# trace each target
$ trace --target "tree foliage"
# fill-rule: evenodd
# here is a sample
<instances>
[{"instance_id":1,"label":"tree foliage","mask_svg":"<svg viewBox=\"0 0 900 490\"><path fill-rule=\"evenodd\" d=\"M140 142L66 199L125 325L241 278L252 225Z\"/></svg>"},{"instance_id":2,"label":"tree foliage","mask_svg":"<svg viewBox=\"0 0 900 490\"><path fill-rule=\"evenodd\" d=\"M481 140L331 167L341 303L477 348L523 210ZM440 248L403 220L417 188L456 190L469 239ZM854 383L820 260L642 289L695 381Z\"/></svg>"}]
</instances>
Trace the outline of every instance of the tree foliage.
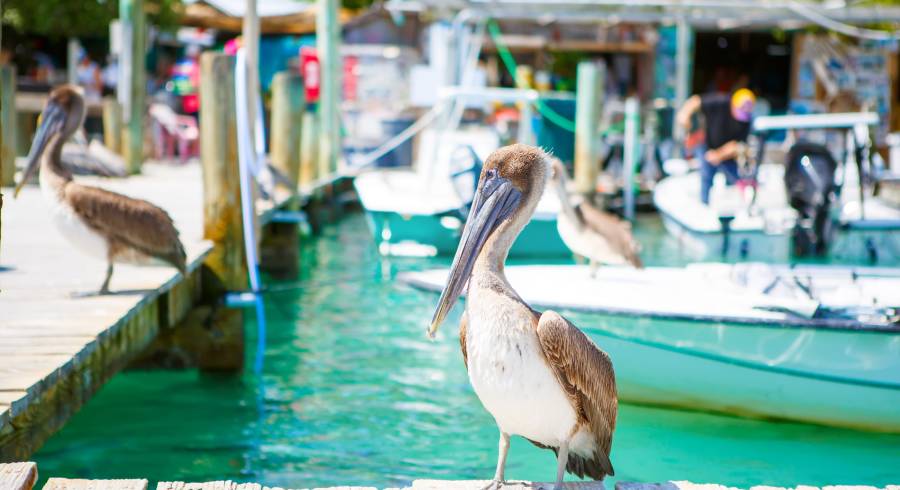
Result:
<instances>
[{"instance_id":1,"label":"tree foliage","mask_svg":"<svg viewBox=\"0 0 900 490\"><path fill-rule=\"evenodd\" d=\"M22 32L45 35L54 38L88 36L104 36L108 31L110 21L118 17L118 0L2 0L2 22ZM177 13L180 6L180 0L153 0L144 2L150 22L164 29L171 28L177 24Z\"/></svg>"}]
</instances>

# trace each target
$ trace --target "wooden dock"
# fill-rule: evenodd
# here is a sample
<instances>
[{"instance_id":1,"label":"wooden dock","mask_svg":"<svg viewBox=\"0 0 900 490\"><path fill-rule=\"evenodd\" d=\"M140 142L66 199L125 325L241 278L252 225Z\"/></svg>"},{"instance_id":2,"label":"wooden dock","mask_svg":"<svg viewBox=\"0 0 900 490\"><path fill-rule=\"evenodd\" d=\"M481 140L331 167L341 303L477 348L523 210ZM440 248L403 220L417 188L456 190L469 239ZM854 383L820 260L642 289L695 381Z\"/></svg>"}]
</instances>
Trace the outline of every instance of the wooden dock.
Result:
<instances>
[{"instance_id":1,"label":"wooden dock","mask_svg":"<svg viewBox=\"0 0 900 490\"><path fill-rule=\"evenodd\" d=\"M43 489L48 490L147 490L151 487L147 479L94 480L59 478L49 478ZM37 467L34 462L24 463L0 464L0 490L32 490L37 480ZM269 487L256 483L239 483L231 481L219 481L196 483L169 481L156 484L156 490L291 490L278 487ZM615 490L739 490L738 488L717 484L700 484L687 481L668 481L659 483L619 482L615 484ZM400 488L389 488L384 490L483 490L491 481L483 480L423 480L414 480L411 485ZM882 489L873 486L853 485L843 485L818 487L799 485L789 490L900 490L899 485L889 485ZM545 482L506 481L501 488L505 490L552 490L555 484ZM566 490L605 490L605 483L590 481L588 482L566 482L564 486ZM361 486L342 486L340 487L318 488L314 490L375 490L375 487ZM787 488L770 486L751 486L748 490L788 490Z\"/></svg>"},{"instance_id":2,"label":"wooden dock","mask_svg":"<svg viewBox=\"0 0 900 490\"><path fill-rule=\"evenodd\" d=\"M188 255L188 273L186 278L171 267L144 267L117 265L111 283L112 295L92 296L102 282L105 263L85 257L60 236L52 224L48 205L37 186L26 186L17 200L6 198L2 210L3 234L0 255L0 462L26 459L72 416L106 380L146 349L161 331L172 330L196 305L202 293L199 269L213 249L213 243L204 239L204 202L201 170L198 165L170 166L147 164L142 175L124 179L79 179L131 196L145 198L167 210L174 219ZM272 204L258 203L258 209L272 209ZM261 212L263 225L273 213Z\"/></svg>"}]
</instances>

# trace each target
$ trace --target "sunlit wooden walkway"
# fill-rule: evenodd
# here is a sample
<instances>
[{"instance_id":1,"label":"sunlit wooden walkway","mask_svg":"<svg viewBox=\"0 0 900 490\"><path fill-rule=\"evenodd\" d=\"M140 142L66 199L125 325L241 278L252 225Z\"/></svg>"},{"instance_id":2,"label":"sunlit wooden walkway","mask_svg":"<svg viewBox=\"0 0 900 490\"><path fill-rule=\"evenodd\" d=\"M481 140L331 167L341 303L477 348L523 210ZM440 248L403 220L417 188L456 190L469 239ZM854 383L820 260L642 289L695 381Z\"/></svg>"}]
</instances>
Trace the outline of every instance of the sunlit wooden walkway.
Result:
<instances>
[{"instance_id":1,"label":"sunlit wooden walkway","mask_svg":"<svg viewBox=\"0 0 900 490\"><path fill-rule=\"evenodd\" d=\"M109 480L93 480L58 478L49 478L43 489L48 490L148 490L150 487L147 479ZM0 490L32 490L37 479L37 466L33 463L0 464ZM269 487L256 483L237 483L230 480L198 483L174 482L161 482L156 485L156 490L286 490L278 487ZM737 488L716 484L700 484L687 481L668 481L659 483L619 482L615 484L615 490L738 490ZM491 482L484 480L417 480L403 490L479 490L484 488ZM508 481L503 484L503 490L550 490L555 486L551 483L538 483L522 481ZM565 482L565 490L604 490L605 486L603 482ZM821 486L821 490L880 490L878 487L857 485ZM376 487L350 486L315 490L375 490ZM789 490L783 487L762 486L752 486L749 490ZM819 487L799 485L790 490L819 490ZM883 490L900 490L900 486L888 485ZM387 490L402 490L396 488Z\"/></svg>"},{"instance_id":2,"label":"sunlit wooden walkway","mask_svg":"<svg viewBox=\"0 0 900 490\"><path fill-rule=\"evenodd\" d=\"M172 268L116 265L111 284L113 295L77 297L97 290L103 278L105 265L72 249L53 227L47 203L37 186L27 186L15 200L7 188L2 213L3 236L0 245L0 462L25 459L82 406L104 382L150 344L160 330L177 324L191 310L199 290L197 270L214 245L203 239L203 192L200 165L177 166L146 164L140 176L117 180L79 178L109 189L149 200L167 210L176 222L189 259L187 279Z\"/></svg>"}]
</instances>

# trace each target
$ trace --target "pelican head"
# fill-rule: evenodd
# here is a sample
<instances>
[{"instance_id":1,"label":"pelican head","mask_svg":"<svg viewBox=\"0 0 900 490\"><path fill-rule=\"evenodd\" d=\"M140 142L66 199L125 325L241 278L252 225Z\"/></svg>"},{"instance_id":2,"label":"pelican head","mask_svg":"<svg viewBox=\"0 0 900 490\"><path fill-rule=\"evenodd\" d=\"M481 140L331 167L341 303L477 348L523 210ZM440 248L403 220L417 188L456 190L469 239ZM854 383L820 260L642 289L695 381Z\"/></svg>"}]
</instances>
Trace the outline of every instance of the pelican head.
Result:
<instances>
[{"instance_id":1,"label":"pelican head","mask_svg":"<svg viewBox=\"0 0 900 490\"><path fill-rule=\"evenodd\" d=\"M531 217L546 185L550 169L550 157L539 148L518 144L498 149L490 155L483 166L477 190L445 285L428 331L432 337L460 295L481 256L486 264L494 264L501 270L510 246Z\"/></svg>"},{"instance_id":2,"label":"pelican head","mask_svg":"<svg viewBox=\"0 0 900 490\"><path fill-rule=\"evenodd\" d=\"M75 85L67 84L54 89L51 93L39 119L39 125L36 131L27 159L27 165L22 178L15 190L14 197L18 195L21 189L37 170L42 155L48 143L53 136L58 135L65 141L82 126L85 115L85 106L82 88Z\"/></svg>"}]
</instances>

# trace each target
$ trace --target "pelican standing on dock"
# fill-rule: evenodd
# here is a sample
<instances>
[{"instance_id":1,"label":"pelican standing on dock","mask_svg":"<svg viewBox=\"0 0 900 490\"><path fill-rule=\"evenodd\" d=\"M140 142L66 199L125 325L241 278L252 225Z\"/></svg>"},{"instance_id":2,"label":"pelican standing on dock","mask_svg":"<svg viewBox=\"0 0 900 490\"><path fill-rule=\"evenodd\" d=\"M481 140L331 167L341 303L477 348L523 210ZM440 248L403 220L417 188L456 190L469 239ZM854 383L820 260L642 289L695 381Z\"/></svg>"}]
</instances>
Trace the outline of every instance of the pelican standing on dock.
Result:
<instances>
[{"instance_id":1,"label":"pelican standing on dock","mask_svg":"<svg viewBox=\"0 0 900 490\"><path fill-rule=\"evenodd\" d=\"M566 170L558 159L553 158L553 169L552 180L561 203L562 212L558 214L557 227L563 242L576 254L588 259L593 267L598 264L619 265L627 264L642 269L643 265L639 256L640 244L633 237L630 223L613 214L598 209L582 198L579 202L573 203L568 190Z\"/></svg>"},{"instance_id":2,"label":"pelican standing on dock","mask_svg":"<svg viewBox=\"0 0 900 490\"><path fill-rule=\"evenodd\" d=\"M520 435L539 447L553 450L557 455L556 487L561 488L565 471L599 480L615 473L609 458L617 411L617 396L614 372L610 358L576 327L554 311L537 312L522 300L506 279L504 265L510 246L532 216L552 170L549 156L540 149L522 145L513 145L496 150L484 164L478 188L445 286L428 332L434 334L468 283L466 307L460 325L460 345L471 383L477 395L500 429L499 457L492 488L502 485L510 435Z\"/></svg>"},{"instance_id":3,"label":"pelican standing on dock","mask_svg":"<svg viewBox=\"0 0 900 490\"><path fill-rule=\"evenodd\" d=\"M165 211L147 201L136 199L95 187L82 185L73 181L71 172L61 163L61 151L66 140L82 125L85 115L85 104L81 89L72 85L64 85L52 91L42 114L40 125L36 132L22 179L16 187L15 196L40 166L39 180L42 193L51 206L52 219L62 234L76 248L87 254L107 261L107 273L98 294L108 294L114 263L146 264L157 260L170 264L184 274L186 267L186 255L173 222Z\"/></svg>"}]
</instances>

